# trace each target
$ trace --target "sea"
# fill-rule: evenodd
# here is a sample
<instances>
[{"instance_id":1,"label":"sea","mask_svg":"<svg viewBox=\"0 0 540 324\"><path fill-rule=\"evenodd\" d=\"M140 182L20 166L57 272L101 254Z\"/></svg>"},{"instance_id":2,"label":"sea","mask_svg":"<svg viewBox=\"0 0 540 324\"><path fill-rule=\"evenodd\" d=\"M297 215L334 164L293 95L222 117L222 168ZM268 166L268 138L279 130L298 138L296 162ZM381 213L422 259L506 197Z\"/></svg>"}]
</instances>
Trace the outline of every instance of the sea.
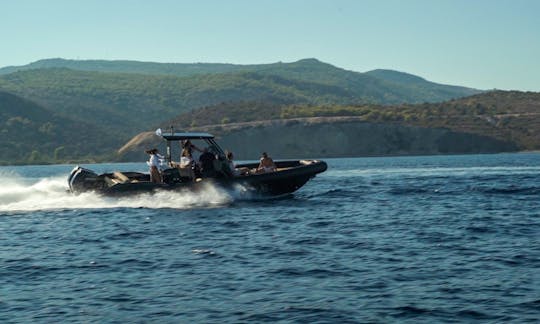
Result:
<instances>
[{"instance_id":1,"label":"sea","mask_svg":"<svg viewBox=\"0 0 540 324\"><path fill-rule=\"evenodd\" d=\"M272 199L246 196L239 190L228 191L209 186L200 192L163 192L123 198L102 197L91 193L73 195L67 192L67 176L74 165L0 167L0 323L452 323L540 323L540 153L517 153L511 154L327 159L328 171L318 175L293 195ZM111 171L146 170L145 163L83 165L100 172Z\"/></svg>"}]
</instances>

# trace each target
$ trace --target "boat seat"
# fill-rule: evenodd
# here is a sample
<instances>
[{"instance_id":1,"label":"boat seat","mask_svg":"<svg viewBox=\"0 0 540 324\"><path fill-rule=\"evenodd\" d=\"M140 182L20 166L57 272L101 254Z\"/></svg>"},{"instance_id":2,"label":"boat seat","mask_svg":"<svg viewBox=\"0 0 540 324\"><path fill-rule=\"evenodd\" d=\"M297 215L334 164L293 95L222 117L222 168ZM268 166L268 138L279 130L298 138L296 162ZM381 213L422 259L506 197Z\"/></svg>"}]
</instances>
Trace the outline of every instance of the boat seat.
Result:
<instances>
[{"instance_id":1,"label":"boat seat","mask_svg":"<svg viewBox=\"0 0 540 324\"><path fill-rule=\"evenodd\" d=\"M108 184L106 185L111 186L121 183L119 180L111 178L112 177L104 176L104 181Z\"/></svg>"},{"instance_id":2,"label":"boat seat","mask_svg":"<svg viewBox=\"0 0 540 324\"><path fill-rule=\"evenodd\" d=\"M181 177L186 177L192 179L194 179L194 173L191 167L187 167L183 168L182 167L178 167L179 172Z\"/></svg>"},{"instance_id":3,"label":"boat seat","mask_svg":"<svg viewBox=\"0 0 540 324\"><path fill-rule=\"evenodd\" d=\"M130 179L124 174L118 171L117 171L113 173L113 175L115 179L120 181L120 183L123 183L130 182Z\"/></svg>"}]
</instances>

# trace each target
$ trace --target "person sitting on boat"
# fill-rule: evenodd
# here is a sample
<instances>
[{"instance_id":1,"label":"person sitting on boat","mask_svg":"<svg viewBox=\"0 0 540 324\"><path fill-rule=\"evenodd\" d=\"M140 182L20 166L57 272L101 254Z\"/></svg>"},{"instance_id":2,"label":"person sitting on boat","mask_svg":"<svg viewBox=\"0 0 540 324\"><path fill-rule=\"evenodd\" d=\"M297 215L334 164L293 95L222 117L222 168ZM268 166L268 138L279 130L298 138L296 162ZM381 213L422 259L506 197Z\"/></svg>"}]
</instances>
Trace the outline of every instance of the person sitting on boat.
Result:
<instances>
[{"instance_id":1,"label":"person sitting on boat","mask_svg":"<svg viewBox=\"0 0 540 324\"><path fill-rule=\"evenodd\" d=\"M276 166L273 160L268 155L266 152L263 152L260 161L260 163L257 169L257 173L263 173L276 171Z\"/></svg>"},{"instance_id":2,"label":"person sitting on boat","mask_svg":"<svg viewBox=\"0 0 540 324\"><path fill-rule=\"evenodd\" d=\"M214 175L215 171L214 166L214 162L216 159L215 155L210 152L208 148L204 148L202 153L199 158L199 164L201 169L201 173L203 177L211 177Z\"/></svg>"},{"instance_id":3,"label":"person sitting on boat","mask_svg":"<svg viewBox=\"0 0 540 324\"><path fill-rule=\"evenodd\" d=\"M246 174L249 170L248 168L237 168L233 160L234 156L232 152L228 151L227 150L226 155L228 167L230 171L233 176L238 176Z\"/></svg>"},{"instance_id":4,"label":"person sitting on boat","mask_svg":"<svg viewBox=\"0 0 540 324\"><path fill-rule=\"evenodd\" d=\"M182 151L180 161L180 167L183 168L187 168L192 166L194 162L193 159L192 154L190 150L186 148L185 147Z\"/></svg>"},{"instance_id":5,"label":"person sitting on boat","mask_svg":"<svg viewBox=\"0 0 540 324\"><path fill-rule=\"evenodd\" d=\"M154 149L148 150L145 152L150 155L150 160L146 163L149 165L150 169L150 181L156 183L161 183L162 179L161 174L159 169L161 165L161 161L163 160L163 157L161 156L156 148L152 148Z\"/></svg>"},{"instance_id":6,"label":"person sitting on boat","mask_svg":"<svg viewBox=\"0 0 540 324\"><path fill-rule=\"evenodd\" d=\"M198 177L200 177L198 174L198 170L196 169L196 165L189 149L185 148L184 148L181 155L180 162L177 166L179 169L180 175L184 177L191 178L189 179L194 180Z\"/></svg>"}]
</instances>

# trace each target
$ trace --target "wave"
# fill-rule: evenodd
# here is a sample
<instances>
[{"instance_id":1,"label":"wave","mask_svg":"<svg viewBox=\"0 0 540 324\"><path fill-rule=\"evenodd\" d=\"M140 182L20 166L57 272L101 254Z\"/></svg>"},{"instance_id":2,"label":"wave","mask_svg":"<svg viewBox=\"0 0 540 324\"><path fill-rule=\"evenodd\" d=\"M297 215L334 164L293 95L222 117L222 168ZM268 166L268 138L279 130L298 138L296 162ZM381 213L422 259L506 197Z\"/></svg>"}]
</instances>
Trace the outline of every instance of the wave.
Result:
<instances>
[{"instance_id":1,"label":"wave","mask_svg":"<svg viewBox=\"0 0 540 324\"><path fill-rule=\"evenodd\" d=\"M423 177L446 176L467 176L480 175L484 176L515 175L523 175L536 174L540 173L540 167L536 166L479 166L477 167L408 167L386 168L374 168L370 167L361 169L339 170L330 170L325 175L326 177L349 178L354 175L361 176L387 176L404 175L408 177L415 178L419 176Z\"/></svg>"},{"instance_id":2,"label":"wave","mask_svg":"<svg viewBox=\"0 0 540 324\"><path fill-rule=\"evenodd\" d=\"M4 175L3 184L0 188L0 212L53 210L74 209L117 208L121 207L134 208L162 208L181 209L201 207L211 207L227 204L234 200L235 192L228 192L209 184L199 191L195 192L187 191L160 191L152 193L123 197L108 197L99 195L95 193L85 193L74 195L68 191L65 177L54 177L35 179L23 178L14 174Z\"/></svg>"},{"instance_id":3,"label":"wave","mask_svg":"<svg viewBox=\"0 0 540 324\"><path fill-rule=\"evenodd\" d=\"M503 194L522 195L538 195L540 192L540 187L523 187L511 185L512 186L500 187L472 187L470 191L474 191L486 194L498 194L505 195Z\"/></svg>"},{"instance_id":4,"label":"wave","mask_svg":"<svg viewBox=\"0 0 540 324\"><path fill-rule=\"evenodd\" d=\"M399 187L395 188L391 188L389 191L390 194L395 195L408 195L421 194L435 193L439 192L435 189L426 188L412 187Z\"/></svg>"}]
</instances>

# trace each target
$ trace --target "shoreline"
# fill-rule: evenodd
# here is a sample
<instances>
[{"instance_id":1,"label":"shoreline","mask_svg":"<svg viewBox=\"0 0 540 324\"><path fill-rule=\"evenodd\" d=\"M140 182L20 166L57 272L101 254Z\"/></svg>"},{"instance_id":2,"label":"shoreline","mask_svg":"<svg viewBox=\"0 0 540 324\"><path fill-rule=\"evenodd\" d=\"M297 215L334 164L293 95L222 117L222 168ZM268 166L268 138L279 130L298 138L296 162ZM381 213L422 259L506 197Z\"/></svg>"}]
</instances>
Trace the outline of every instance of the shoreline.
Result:
<instances>
[{"instance_id":1,"label":"shoreline","mask_svg":"<svg viewBox=\"0 0 540 324\"><path fill-rule=\"evenodd\" d=\"M329 156L307 157L303 156L301 157L297 157L297 159L316 159L320 160L329 159L343 159L366 158L377 158L408 157L450 156L465 156L482 155L515 154L540 154L540 150L524 150L520 151L507 151L495 152L473 153L442 153L438 154L434 153L418 154L398 154L376 155L348 156ZM144 163L145 161L138 160L136 161L117 161L119 160L105 161L85 160L83 161L70 161L54 163L40 163L36 164L22 163L12 163L14 164L0 162L0 167L12 167L35 166L61 166L59 165L72 166L86 164L112 164L135 163ZM284 160L289 160L295 158L277 159L275 161ZM244 160L248 162L253 160Z\"/></svg>"}]
</instances>

